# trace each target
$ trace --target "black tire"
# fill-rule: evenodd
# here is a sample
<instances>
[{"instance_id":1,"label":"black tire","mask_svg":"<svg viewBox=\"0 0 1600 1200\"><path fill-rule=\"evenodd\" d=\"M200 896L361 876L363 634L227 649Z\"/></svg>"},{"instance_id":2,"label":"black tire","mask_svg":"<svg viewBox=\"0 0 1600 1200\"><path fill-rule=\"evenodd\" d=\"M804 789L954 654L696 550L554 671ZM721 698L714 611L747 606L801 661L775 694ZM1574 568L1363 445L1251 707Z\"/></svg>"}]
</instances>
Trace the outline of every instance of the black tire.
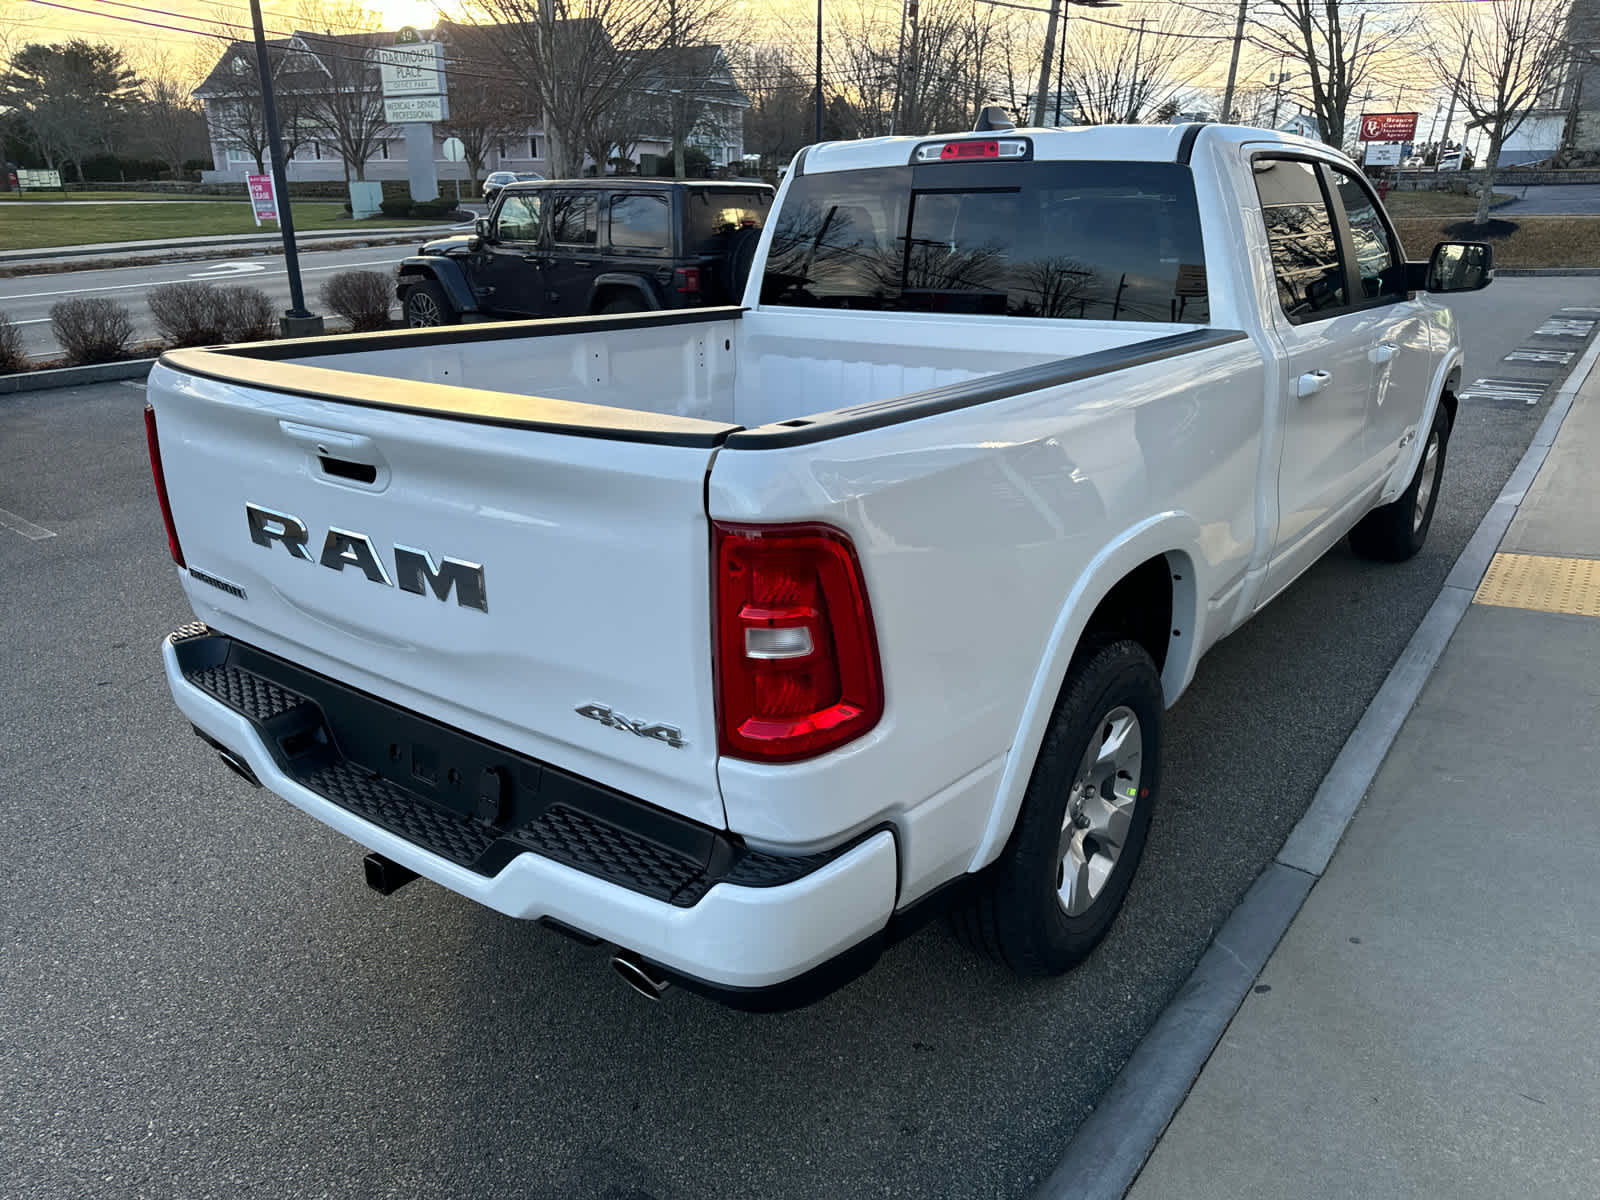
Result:
<instances>
[{"instance_id":1,"label":"black tire","mask_svg":"<svg viewBox=\"0 0 1600 1200\"><path fill-rule=\"evenodd\" d=\"M1350 531L1349 538L1352 549L1362 557L1376 561L1397 562L1408 560L1420 551L1425 543L1438 500L1439 486L1442 481L1450 426L1449 414L1442 402L1438 407L1416 472L1406 490L1395 501L1371 511ZM1427 490L1419 507L1419 495L1426 485Z\"/></svg>"},{"instance_id":2,"label":"black tire","mask_svg":"<svg viewBox=\"0 0 1600 1200\"><path fill-rule=\"evenodd\" d=\"M753 264L761 233L760 229L745 227L730 233L724 253L722 275L726 282L728 292L727 303L737 303L741 300L748 277Z\"/></svg>"},{"instance_id":3,"label":"black tire","mask_svg":"<svg viewBox=\"0 0 1600 1200\"><path fill-rule=\"evenodd\" d=\"M409 286L402 304L403 316L407 327L420 328L459 324L460 317L448 300L441 286L434 280L423 280Z\"/></svg>"},{"instance_id":4,"label":"black tire","mask_svg":"<svg viewBox=\"0 0 1600 1200\"><path fill-rule=\"evenodd\" d=\"M973 880L972 890L951 916L955 933L966 943L1021 975L1059 975L1083 961L1105 936L1124 899L1144 847L1159 791L1163 698L1158 672L1148 652L1135 641L1106 638L1088 640L1075 654L1034 767L1014 830L999 859ZM1066 830L1070 806L1081 804L1080 778L1092 748L1099 749L1115 713L1131 712L1138 722L1125 736L1139 739L1140 762L1121 786L1131 786L1131 811L1122 843L1096 891L1088 893L1087 907L1072 914L1063 895L1063 847L1080 834Z\"/></svg>"},{"instance_id":5,"label":"black tire","mask_svg":"<svg viewBox=\"0 0 1600 1200\"><path fill-rule=\"evenodd\" d=\"M647 304L637 295L624 292L615 295L596 311L600 314L623 314L650 311Z\"/></svg>"}]
</instances>

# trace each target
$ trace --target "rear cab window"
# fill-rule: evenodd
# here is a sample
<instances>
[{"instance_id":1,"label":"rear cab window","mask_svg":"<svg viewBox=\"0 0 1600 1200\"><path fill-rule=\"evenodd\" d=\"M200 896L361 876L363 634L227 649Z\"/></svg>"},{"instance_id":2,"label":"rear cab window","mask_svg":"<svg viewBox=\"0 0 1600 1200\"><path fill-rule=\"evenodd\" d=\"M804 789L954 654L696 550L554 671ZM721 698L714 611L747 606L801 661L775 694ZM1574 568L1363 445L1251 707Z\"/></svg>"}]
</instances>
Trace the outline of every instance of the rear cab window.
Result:
<instances>
[{"instance_id":1,"label":"rear cab window","mask_svg":"<svg viewBox=\"0 0 1600 1200\"><path fill-rule=\"evenodd\" d=\"M1271 253L1280 306L1290 321L1301 322L1334 315L1348 307L1347 279L1333 216L1315 164L1304 160L1258 157L1251 163Z\"/></svg>"},{"instance_id":2,"label":"rear cab window","mask_svg":"<svg viewBox=\"0 0 1600 1200\"><path fill-rule=\"evenodd\" d=\"M1173 162L1028 162L936 163L815 174L793 180L774 231L761 293L761 304L906 312L943 312L1042 318L1206 324L1210 317L1201 229L1190 168Z\"/></svg>"}]
</instances>

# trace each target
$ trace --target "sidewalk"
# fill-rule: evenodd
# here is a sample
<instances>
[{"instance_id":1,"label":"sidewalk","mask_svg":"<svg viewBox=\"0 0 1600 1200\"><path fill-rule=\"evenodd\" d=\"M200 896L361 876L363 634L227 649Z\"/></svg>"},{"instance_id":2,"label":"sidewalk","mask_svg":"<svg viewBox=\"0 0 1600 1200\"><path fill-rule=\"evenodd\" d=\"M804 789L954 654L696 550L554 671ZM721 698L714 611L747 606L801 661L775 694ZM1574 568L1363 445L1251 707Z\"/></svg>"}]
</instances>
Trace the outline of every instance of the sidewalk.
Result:
<instances>
[{"instance_id":1,"label":"sidewalk","mask_svg":"<svg viewBox=\"0 0 1600 1200\"><path fill-rule=\"evenodd\" d=\"M1312 890L1128 1194L1135 1200L1271 1197L1594 1197L1600 1194L1600 686L1600 382L1599 369L1587 380L1463 617L1322 878Z\"/></svg>"}]
</instances>

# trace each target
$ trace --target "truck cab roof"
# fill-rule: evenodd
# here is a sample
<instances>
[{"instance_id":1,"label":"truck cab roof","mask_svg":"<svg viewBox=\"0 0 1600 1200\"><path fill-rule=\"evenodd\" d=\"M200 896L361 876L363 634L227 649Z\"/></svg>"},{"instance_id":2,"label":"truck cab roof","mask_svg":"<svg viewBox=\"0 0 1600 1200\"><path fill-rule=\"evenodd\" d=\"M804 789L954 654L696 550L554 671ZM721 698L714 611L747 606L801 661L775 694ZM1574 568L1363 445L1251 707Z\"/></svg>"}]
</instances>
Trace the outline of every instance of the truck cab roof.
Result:
<instances>
[{"instance_id":1,"label":"truck cab roof","mask_svg":"<svg viewBox=\"0 0 1600 1200\"><path fill-rule=\"evenodd\" d=\"M978 131L935 136L898 136L817 144L803 151L797 169L803 174L903 165L909 163L916 148L932 142L1026 138L1031 142L1035 161L1139 161L1162 162L1187 161L1187 152L1199 136L1232 144L1262 142L1329 152L1330 147L1295 135L1254 127L1191 123L1180 125L1110 125L1064 128L1036 128Z\"/></svg>"}]
</instances>

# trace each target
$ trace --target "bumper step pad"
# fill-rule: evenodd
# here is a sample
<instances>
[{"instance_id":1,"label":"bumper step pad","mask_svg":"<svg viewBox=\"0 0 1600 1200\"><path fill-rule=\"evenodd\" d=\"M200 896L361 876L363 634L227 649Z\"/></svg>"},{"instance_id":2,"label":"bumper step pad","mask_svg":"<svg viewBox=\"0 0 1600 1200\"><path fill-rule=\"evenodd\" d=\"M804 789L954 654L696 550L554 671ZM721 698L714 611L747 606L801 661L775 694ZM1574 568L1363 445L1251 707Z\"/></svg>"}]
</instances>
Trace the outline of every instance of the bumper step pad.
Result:
<instances>
[{"instance_id":1,"label":"bumper step pad","mask_svg":"<svg viewBox=\"0 0 1600 1200\"><path fill-rule=\"evenodd\" d=\"M170 636L185 680L249 720L283 772L317 795L455 864L489 877L527 850L654 899L690 908L718 881L753 887L781 886L813 872L845 849L808 856L773 855L748 849L729 836L388 703L194 624Z\"/></svg>"}]
</instances>

